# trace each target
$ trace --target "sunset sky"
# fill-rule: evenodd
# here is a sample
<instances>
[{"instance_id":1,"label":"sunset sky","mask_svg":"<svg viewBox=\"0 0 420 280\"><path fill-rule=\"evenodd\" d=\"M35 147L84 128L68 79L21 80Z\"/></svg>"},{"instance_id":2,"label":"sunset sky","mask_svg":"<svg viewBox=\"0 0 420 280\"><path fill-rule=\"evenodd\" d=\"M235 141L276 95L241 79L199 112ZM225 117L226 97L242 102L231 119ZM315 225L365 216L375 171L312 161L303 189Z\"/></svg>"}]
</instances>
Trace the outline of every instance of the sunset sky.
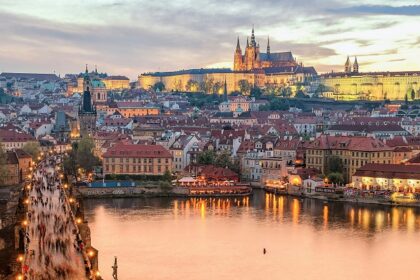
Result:
<instances>
[{"instance_id":1,"label":"sunset sky","mask_svg":"<svg viewBox=\"0 0 420 280\"><path fill-rule=\"evenodd\" d=\"M48 0L29 1L17 0L0 0L0 72L31 72L63 74L81 72L86 63L110 74L122 74L134 79L138 74L151 71L163 71L207 67L232 67L233 55L237 36L240 36L242 50L253 25L261 48L265 53L267 36L270 35L271 51L292 51L296 58L307 66L312 65L320 72L341 71L348 54L352 57L357 55L361 71L378 71L419 70L420 44L420 1L370 0L363 1L341 0L255 0L239 1L209 0L152 1L134 0L74 0L70 1Z\"/></svg>"}]
</instances>

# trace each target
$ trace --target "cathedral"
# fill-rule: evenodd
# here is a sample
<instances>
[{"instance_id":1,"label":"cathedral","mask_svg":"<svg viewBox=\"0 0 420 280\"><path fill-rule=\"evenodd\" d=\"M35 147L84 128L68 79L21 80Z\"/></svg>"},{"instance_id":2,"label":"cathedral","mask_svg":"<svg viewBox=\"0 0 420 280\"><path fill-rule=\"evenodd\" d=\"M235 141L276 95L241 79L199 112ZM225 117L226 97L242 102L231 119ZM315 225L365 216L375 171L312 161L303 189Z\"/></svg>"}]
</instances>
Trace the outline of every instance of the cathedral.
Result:
<instances>
[{"instance_id":1,"label":"cathedral","mask_svg":"<svg viewBox=\"0 0 420 280\"><path fill-rule=\"evenodd\" d=\"M291 52L279 52L271 53L270 48L270 42L268 37L267 42L267 46L266 53L260 52L260 47L256 40L254 32L254 28L252 27L251 40L247 39L244 56L240 47L239 36L237 40L237 44L234 56L234 71L249 71L257 69L265 68L284 67L295 67L299 65L294 58Z\"/></svg>"},{"instance_id":2,"label":"cathedral","mask_svg":"<svg viewBox=\"0 0 420 280\"><path fill-rule=\"evenodd\" d=\"M92 136L94 131L96 130L96 125L97 115L96 108L93 104L91 93L92 84L87 67L85 73L83 80L83 92L81 104L79 108L78 117L79 120L80 134L81 137Z\"/></svg>"}]
</instances>

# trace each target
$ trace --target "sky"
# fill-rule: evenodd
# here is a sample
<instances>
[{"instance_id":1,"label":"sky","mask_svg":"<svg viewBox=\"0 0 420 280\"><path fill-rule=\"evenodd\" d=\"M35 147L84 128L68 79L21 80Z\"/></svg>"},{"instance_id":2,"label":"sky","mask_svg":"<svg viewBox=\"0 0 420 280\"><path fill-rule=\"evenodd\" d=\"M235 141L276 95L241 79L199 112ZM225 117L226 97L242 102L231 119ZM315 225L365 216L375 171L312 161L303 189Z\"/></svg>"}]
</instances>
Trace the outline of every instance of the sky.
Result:
<instances>
[{"instance_id":1,"label":"sky","mask_svg":"<svg viewBox=\"0 0 420 280\"><path fill-rule=\"evenodd\" d=\"M65 74L83 72L86 63L92 70L96 64L99 71L114 75L125 75L134 80L141 73L157 71L169 71L194 68L232 67L234 51L238 35L243 49L253 25L261 51L265 52L268 35L270 39L271 52L292 51L297 60L307 66L314 66L319 73L342 70L347 56L357 56L361 71L393 71L420 70L420 1L396 0L243 0L171 0L155 0L151 1L137 0L0 0L0 72L28 72Z\"/></svg>"}]
</instances>

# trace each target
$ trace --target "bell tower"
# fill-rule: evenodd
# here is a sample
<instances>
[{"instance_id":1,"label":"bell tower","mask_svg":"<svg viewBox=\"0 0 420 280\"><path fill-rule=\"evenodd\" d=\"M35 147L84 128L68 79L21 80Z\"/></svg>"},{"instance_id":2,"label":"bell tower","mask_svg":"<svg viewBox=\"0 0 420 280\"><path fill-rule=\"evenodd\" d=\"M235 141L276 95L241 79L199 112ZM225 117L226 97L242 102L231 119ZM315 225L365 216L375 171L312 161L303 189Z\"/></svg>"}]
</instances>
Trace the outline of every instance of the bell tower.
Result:
<instances>
[{"instance_id":1,"label":"bell tower","mask_svg":"<svg viewBox=\"0 0 420 280\"><path fill-rule=\"evenodd\" d=\"M83 94L80 106L79 107L78 118L80 130L80 136L83 137L88 136L92 136L96 129L96 125L97 115L96 108L93 104L91 95L92 85L89 74L87 64L85 72L83 79Z\"/></svg>"}]
</instances>

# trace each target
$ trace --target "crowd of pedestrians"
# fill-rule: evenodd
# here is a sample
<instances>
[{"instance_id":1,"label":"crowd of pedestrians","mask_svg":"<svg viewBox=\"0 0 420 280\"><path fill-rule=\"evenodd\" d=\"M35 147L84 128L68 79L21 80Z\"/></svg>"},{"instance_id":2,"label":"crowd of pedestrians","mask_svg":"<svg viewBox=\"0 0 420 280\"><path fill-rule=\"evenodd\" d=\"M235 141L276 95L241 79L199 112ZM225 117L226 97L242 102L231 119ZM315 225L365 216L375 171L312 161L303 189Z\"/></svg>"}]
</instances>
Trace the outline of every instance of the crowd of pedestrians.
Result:
<instances>
[{"instance_id":1,"label":"crowd of pedestrians","mask_svg":"<svg viewBox=\"0 0 420 280\"><path fill-rule=\"evenodd\" d=\"M55 168L59 160L59 157L52 156L41 162L35 171L30 184L26 232L25 231L26 245L26 256L23 268L24 279L35 280L60 279L76 280L86 279L85 274L85 267L82 254L83 244L77 237L78 233L75 225L70 214L70 210L61 184L61 180L59 175Z\"/></svg>"}]
</instances>

